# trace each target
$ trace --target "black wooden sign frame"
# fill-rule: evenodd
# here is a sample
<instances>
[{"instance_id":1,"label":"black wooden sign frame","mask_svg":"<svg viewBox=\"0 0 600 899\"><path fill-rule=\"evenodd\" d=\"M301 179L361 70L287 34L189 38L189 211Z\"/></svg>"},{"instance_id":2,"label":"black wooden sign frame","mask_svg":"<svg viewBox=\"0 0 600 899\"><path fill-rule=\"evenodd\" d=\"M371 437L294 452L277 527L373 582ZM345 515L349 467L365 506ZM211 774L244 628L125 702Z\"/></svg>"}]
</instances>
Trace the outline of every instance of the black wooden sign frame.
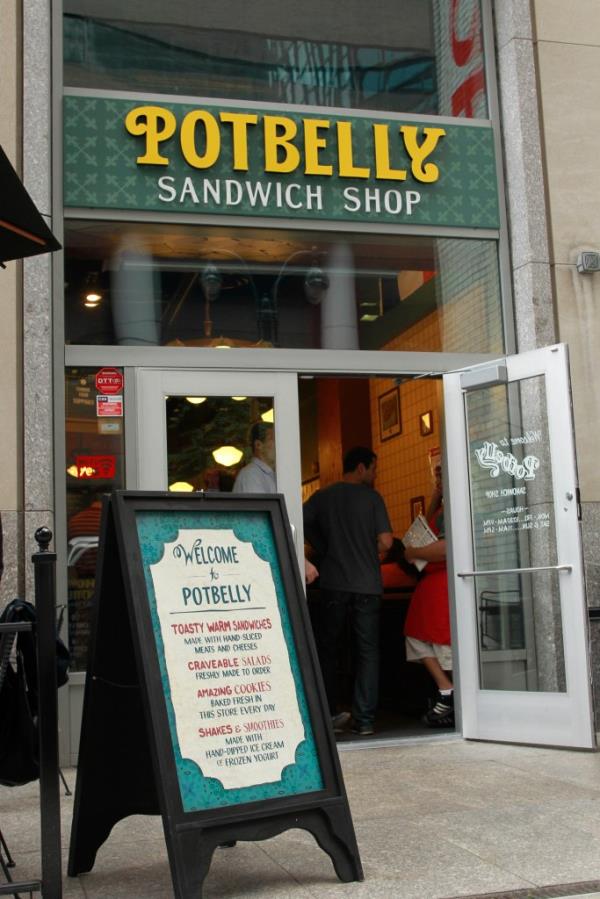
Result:
<instances>
[{"instance_id":1,"label":"black wooden sign frame","mask_svg":"<svg viewBox=\"0 0 600 899\"><path fill-rule=\"evenodd\" d=\"M116 491L104 501L92 627L68 872L71 877L92 870L98 850L119 820L131 814L161 814L176 899L199 899L215 847L239 840L263 840L296 826L309 831L332 860L337 876L346 883L364 878L316 654L303 589L283 497L222 494L175 495L167 492ZM252 513L268 514L283 588L293 646L300 671L321 780L319 789L186 812L183 804L165 692L151 615L136 515L143 512L164 513L172 521L197 513L238 513L241 523Z\"/></svg>"}]
</instances>

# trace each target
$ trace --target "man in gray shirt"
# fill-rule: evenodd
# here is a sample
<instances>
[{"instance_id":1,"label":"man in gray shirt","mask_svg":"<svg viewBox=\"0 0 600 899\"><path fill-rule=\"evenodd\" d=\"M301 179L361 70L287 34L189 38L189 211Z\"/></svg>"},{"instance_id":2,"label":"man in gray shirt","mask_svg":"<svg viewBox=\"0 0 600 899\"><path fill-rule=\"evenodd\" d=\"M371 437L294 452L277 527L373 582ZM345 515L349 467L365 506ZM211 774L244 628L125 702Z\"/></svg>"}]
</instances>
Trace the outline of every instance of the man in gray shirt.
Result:
<instances>
[{"instance_id":1,"label":"man in gray shirt","mask_svg":"<svg viewBox=\"0 0 600 899\"><path fill-rule=\"evenodd\" d=\"M320 586L323 593L323 612L322 631L319 635L321 666L334 730L340 730L349 718L348 713L338 712L337 702L338 661L347 619L351 622L356 651L356 667L352 704L353 731L363 736L373 734L378 695L379 661L379 618L382 590L379 554L390 550L394 538L383 498L373 487L376 473L377 458L371 449L356 446L344 456L343 480L316 492L304 505L304 524L306 540L319 556Z\"/></svg>"},{"instance_id":2,"label":"man in gray shirt","mask_svg":"<svg viewBox=\"0 0 600 899\"><path fill-rule=\"evenodd\" d=\"M252 447L253 458L238 474L233 487L233 493L276 493L275 462L275 445L273 424L260 421L254 424L251 431L250 439Z\"/></svg>"}]
</instances>

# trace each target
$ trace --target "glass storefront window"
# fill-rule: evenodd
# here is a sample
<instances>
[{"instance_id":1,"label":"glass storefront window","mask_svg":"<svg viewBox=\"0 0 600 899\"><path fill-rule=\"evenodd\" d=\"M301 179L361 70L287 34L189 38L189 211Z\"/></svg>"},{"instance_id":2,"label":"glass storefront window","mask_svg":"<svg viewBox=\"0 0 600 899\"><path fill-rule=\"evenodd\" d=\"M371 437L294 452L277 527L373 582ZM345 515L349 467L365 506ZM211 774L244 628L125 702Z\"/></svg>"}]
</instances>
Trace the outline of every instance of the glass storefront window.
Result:
<instances>
[{"instance_id":1,"label":"glass storefront window","mask_svg":"<svg viewBox=\"0 0 600 899\"><path fill-rule=\"evenodd\" d=\"M235 0L226 3L185 1L170 5L154 0L132 7L112 0L64 0L64 79L67 86L324 106L487 118L479 0L378 0L375 9L357 0L348 0L342 5L311 0L300 5L285 0L251 3Z\"/></svg>"},{"instance_id":2,"label":"glass storefront window","mask_svg":"<svg viewBox=\"0 0 600 899\"><path fill-rule=\"evenodd\" d=\"M102 495L114 489L124 487L123 395L116 393L102 393L96 385L99 368L68 368L65 373L66 389L66 461L68 597L69 647L71 654L71 670L85 670L91 621L91 610L94 588L97 551L100 528ZM118 388L118 376L122 377L122 370L111 369L117 379L108 389Z\"/></svg>"},{"instance_id":3,"label":"glass storefront window","mask_svg":"<svg viewBox=\"0 0 600 899\"><path fill-rule=\"evenodd\" d=\"M283 231L251 228L221 228L178 225L67 221L65 225L65 309L66 339L69 344L142 345L312 348L500 353L504 350L496 241L425 237Z\"/></svg>"}]
</instances>

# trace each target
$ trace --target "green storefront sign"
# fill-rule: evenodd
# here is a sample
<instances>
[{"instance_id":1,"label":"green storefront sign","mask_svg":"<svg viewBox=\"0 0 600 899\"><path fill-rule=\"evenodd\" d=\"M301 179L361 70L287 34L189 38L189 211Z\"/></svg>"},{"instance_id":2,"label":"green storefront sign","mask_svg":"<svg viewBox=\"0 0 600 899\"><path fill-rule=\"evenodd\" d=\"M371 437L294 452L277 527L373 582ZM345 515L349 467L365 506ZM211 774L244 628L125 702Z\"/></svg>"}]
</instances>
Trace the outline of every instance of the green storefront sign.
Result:
<instances>
[{"instance_id":1,"label":"green storefront sign","mask_svg":"<svg viewBox=\"0 0 600 899\"><path fill-rule=\"evenodd\" d=\"M225 103L180 103L68 95L64 102L64 204L68 207L313 219L497 230L499 226L498 197L492 128L484 126L441 124L434 119L402 121L373 114L362 116L304 113L279 108L233 107Z\"/></svg>"}]
</instances>

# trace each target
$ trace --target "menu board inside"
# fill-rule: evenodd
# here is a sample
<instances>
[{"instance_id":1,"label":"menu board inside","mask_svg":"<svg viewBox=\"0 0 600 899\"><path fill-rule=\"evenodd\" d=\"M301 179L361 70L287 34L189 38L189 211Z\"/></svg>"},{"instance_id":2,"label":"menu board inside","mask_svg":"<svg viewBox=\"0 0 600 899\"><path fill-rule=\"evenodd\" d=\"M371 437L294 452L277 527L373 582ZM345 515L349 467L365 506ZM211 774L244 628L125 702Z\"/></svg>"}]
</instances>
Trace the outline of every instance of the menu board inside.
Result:
<instances>
[{"instance_id":1,"label":"menu board inside","mask_svg":"<svg viewBox=\"0 0 600 899\"><path fill-rule=\"evenodd\" d=\"M323 780L298 659L270 513L250 510L136 510L136 524L149 606L183 808L189 812L323 790Z\"/></svg>"}]
</instances>

